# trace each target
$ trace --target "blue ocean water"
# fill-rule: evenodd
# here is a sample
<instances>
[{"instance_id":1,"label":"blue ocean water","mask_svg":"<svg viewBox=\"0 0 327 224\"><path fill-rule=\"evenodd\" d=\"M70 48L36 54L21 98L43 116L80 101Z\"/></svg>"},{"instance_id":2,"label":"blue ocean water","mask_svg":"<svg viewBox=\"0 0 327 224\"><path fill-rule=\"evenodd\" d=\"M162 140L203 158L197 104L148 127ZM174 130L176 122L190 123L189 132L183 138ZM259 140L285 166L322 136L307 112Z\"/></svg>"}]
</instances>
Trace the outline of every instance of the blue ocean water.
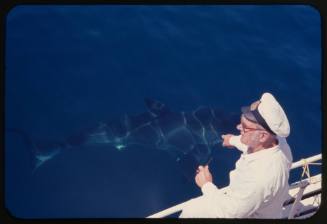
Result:
<instances>
[{"instance_id":1,"label":"blue ocean water","mask_svg":"<svg viewBox=\"0 0 327 224\"><path fill-rule=\"evenodd\" d=\"M96 6L34 6L17 6L8 13L6 26L5 115L6 127L23 129L34 139L60 140L86 127L117 118L125 114L135 115L147 111L144 98L160 100L173 111L192 111L201 106L217 107L228 113L240 113L240 107L255 101L266 91L273 93L283 106L291 123L291 135L287 138L293 152L294 161L321 153L321 44L320 15L313 7L301 5L269 5L153 6L122 6L118 5ZM201 194L195 184L184 177L179 167L166 151L137 147L119 151L112 148L78 148L61 153L32 173L29 148L21 137L16 134L6 132L5 159L5 194L6 206L12 215L22 218L84 218L143 217ZM217 187L228 186L228 174L241 153L221 148L214 153L214 158L210 165ZM298 180L300 172L293 171L289 181ZM312 172L319 172L319 168L314 168Z\"/></svg>"}]
</instances>

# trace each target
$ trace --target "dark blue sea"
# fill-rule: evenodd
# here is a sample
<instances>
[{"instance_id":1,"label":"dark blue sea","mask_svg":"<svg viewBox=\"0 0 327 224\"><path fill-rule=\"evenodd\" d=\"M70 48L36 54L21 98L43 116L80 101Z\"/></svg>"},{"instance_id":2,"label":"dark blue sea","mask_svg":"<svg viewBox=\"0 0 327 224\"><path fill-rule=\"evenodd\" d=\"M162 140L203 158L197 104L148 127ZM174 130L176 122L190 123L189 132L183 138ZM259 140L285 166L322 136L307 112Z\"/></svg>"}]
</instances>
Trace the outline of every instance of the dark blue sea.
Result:
<instances>
[{"instance_id":1,"label":"dark blue sea","mask_svg":"<svg viewBox=\"0 0 327 224\"><path fill-rule=\"evenodd\" d=\"M287 114L291 127L291 133L288 140L293 152L294 161L321 153L322 146L321 91L321 21L319 12L311 6L299 5L228 5L122 6L118 5L78 6L45 6L32 5L15 7L8 12L6 24L5 63L5 129L24 130L24 133L5 131L5 204L11 215L20 218L106 218L143 217L201 194L200 189L184 173L192 168L187 164L183 167L176 161L171 148L159 149L155 147L131 146L119 150L113 146L101 147L78 147L62 151L36 169L33 169L33 143L40 140L59 141L88 127L134 115L138 115L149 111L145 99L161 103L168 111L191 113L202 107L219 108L225 115L240 114L240 108L260 98L262 93L271 92L280 102ZM229 184L228 174L241 154L237 150L216 147L210 167L216 186L223 187ZM301 174L301 170L291 172L290 182L298 180ZM237 134L233 121L223 118L226 126L233 125L231 133ZM145 141L151 137L146 131L138 133ZM312 166L311 173L318 173L320 169ZM183 141L183 135L177 136L176 141ZM223 135L224 126L216 132Z\"/></svg>"}]
</instances>

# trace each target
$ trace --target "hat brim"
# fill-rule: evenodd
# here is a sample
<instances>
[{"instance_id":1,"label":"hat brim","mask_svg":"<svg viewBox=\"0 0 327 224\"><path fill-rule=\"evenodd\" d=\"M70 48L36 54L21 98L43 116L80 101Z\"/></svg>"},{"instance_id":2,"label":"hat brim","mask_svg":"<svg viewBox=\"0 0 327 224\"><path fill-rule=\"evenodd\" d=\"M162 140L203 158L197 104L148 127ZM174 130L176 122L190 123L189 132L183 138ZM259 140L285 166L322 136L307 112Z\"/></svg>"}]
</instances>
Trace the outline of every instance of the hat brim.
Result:
<instances>
[{"instance_id":1,"label":"hat brim","mask_svg":"<svg viewBox=\"0 0 327 224\"><path fill-rule=\"evenodd\" d=\"M241 108L242 113L245 118L253 122L258 123L257 119L255 117L250 108L250 106L245 106Z\"/></svg>"}]
</instances>

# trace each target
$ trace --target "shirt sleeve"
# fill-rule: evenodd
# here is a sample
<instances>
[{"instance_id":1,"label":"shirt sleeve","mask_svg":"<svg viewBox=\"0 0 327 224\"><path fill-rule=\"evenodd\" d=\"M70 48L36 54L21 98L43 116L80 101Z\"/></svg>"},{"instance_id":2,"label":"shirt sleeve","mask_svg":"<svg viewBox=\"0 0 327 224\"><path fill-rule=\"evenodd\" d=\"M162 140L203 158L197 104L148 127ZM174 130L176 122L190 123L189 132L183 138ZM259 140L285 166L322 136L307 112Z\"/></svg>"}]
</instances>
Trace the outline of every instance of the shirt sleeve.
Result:
<instances>
[{"instance_id":1,"label":"shirt sleeve","mask_svg":"<svg viewBox=\"0 0 327 224\"><path fill-rule=\"evenodd\" d=\"M205 183L202 187L201 190L204 195L211 195L216 193L220 190L211 182L209 182Z\"/></svg>"},{"instance_id":2,"label":"shirt sleeve","mask_svg":"<svg viewBox=\"0 0 327 224\"><path fill-rule=\"evenodd\" d=\"M229 143L235 147L239 150L244 153L247 153L248 147L248 146L242 143L240 139L241 139L241 136L239 135L237 136L232 136L229 141Z\"/></svg>"},{"instance_id":3,"label":"shirt sleeve","mask_svg":"<svg viewBox=\"0 0 327 224\"><path fill-rule=\"evenodd\" d=\"M209 182L202 186L203 196L207 198L209 203L211 204L209 207L217 218L245 218L251 216L260 206L264 200L264 195L263 190L256 182L252 181L246 181L241 185L236 187L232 187L227 194L217 188L214 184Z\"/></svg>"}]
</instances>

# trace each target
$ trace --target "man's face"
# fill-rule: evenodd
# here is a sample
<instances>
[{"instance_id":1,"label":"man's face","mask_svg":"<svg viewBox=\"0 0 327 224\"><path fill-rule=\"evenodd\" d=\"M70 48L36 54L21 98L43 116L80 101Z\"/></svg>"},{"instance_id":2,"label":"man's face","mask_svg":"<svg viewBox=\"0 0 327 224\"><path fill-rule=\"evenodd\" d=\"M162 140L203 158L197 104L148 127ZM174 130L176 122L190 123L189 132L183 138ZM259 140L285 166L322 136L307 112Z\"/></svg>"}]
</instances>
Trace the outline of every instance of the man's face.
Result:
<instances>
[{"instance_id":1,"label":"man's face","mask_svg":"<svg viewBox=\"0 0 327 224\"><path fill-rule=\"evenodd\" d=\"M258 124L248 120L242 115L241 118L240 123L241 124L237 125L237 129L240 131L241 137L241 141L242 143L247 145L250 147L255 148L260 142L259 143L260 137L260 131L264 131L264 129L259 125Z\"/></svg>"}]
</instances>

